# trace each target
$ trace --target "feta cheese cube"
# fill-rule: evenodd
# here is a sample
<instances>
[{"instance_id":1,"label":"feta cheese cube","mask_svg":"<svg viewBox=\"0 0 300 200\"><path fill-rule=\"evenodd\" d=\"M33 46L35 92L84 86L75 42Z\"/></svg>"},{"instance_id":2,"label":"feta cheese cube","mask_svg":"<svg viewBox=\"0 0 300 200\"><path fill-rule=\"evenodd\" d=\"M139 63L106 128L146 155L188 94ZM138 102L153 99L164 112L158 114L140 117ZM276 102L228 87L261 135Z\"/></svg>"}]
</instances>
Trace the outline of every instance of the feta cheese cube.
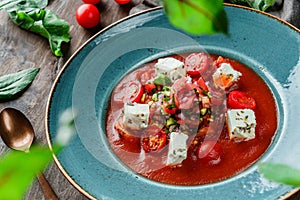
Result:
<instances>
[{"instance_id":1,"label":"feta cheese cube","mask_svg":"<svg viewBox=\"0 0 300 200\"><path fill-rule=\"evenodd\" d=\"M186 142L188 138L188 137L186 134L174 132L171 132L170 136L168 152L167 159L167 165L173 166L179 164L184 160L187 158L187 147Z\"/></svg>"},{"instance_id":2,"label":"feta cheese cube","mask_svg":"<svg viewBox=\"0 0 300 200\"><path fill-rule=\"evenodd\" d=\"M133 130L138 130L144 128L146 128L148 125L150 112L148 104L129 103L125 103L124 106L123 124L124 126Z\"/></svg>"},{"instance_id":3,"label":"feta cheese cube","mask_svg":"<svg viewBox=\"0 0 300 200\"><path fill-rule=\"evenodd\" d=\"M250 140L255 138L255 134L256 120L254 111L250 109L232 109L227 111L227 120L228 130L229 136L231 140L241 141L245 141Z\"/></svg>"},{"instance_id":4,"label":"feta cheese cube","mask_svg":"<svg viewBox=\"0 0 300 200\"><path fill-rule=\"evenodd\" d=\"M213 77L214 83L219 87L223 89L229 88L234 82L238 81L239 78L242 74L239 72L233 69L231 65L227 63L222 63L218 69L214 72Z\"/></svg>"},{"instance_id":5,"label":"feta cheese cube","mask_svg":"<svg viewBox=\"0 0 300 200\"><path fill-rule=\"evenodd\" d=\"M158 62L156 63L154 67L155 67L156 73L158 76L161 75L168 77L173 82L178 79L182 77L186 76L186 70L184 66L184 63L176 59L171 57L166 57L168 58L164 58L158 59Z\"/></svg>"}]
</instances>

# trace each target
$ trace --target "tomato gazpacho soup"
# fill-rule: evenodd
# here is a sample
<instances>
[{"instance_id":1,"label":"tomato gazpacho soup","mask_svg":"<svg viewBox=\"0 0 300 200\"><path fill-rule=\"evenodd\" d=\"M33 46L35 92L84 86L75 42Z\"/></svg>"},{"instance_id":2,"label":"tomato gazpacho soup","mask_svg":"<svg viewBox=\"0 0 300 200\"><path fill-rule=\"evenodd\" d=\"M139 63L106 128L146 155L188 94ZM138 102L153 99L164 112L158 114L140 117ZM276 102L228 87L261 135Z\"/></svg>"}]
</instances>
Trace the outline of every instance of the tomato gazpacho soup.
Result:
<instances>
[{"instance_id":1,"label":"tomato gazpacho soup","mask_svg":"<svg viewBox=\"0 0 300 200\"><path fill-rule=\"evenodd\" d=\"M122 162L137 173L151 180L167 184L191 186L217 182L234 176L247 168L260 158L270 145L277 128L277 109L273 95L266 83L251 69L238 61L233 59L201 52L194 52L181 55L173 55L155 60L137 68L125 75L115 87L112 92L106 122L106 132L109 143L113 151Z\"/></svg>"}]
</instances>

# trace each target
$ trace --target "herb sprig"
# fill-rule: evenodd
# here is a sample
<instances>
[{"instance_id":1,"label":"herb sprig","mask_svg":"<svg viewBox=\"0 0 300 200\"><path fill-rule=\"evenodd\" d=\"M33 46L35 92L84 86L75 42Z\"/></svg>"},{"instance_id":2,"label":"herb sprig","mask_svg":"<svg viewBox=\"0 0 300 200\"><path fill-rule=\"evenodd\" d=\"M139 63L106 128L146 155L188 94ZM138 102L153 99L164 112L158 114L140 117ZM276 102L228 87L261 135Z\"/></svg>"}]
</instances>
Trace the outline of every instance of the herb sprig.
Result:
<instances>
[{"instance_id":1,"label":"herb sprig","mask_svg":"<svg viewBox=\"0 0 300 200\"><path fill-rule=\"evenodd\" d=\"M0 3L0 10L5 9L14 23L21 28L32 32L41 35L49 40L50 47L52 51L55 56L63 56L61 48L63 42L68 43L70 40L69 28L69 24L64 20L59 18L55 13L49 10L43 9L47 6L48 2L47 0L5 0Z\"/></svg>"}]
</instances>

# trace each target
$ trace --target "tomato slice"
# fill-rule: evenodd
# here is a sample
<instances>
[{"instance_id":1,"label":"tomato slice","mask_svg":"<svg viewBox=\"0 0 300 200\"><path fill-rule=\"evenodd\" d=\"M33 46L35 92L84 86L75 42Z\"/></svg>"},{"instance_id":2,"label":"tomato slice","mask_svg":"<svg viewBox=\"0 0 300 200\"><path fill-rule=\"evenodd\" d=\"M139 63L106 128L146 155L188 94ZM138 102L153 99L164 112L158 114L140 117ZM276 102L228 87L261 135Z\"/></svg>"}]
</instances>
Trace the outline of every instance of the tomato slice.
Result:
<instances>
[{"instance_id":1,"label":"tomato slice","mask_svg":"<svg viewBox=\"0 0 300 200\"><path fill-rule=\"evenodd\" d=\"M197 84L187 83L187 78L185 77L182 78L175 81L171 88L171 95L175 94L175 103L178 109L189 109L193 107L194 100L196 97L196 95L193 89L197 88L199 86L195 85Z\"/></svg>"},{"instance_id":2,"label":"tomato slice","mask_svg":"<svg viewBox=\"0 0 300 200\"><path fill-rule=\"evenodd\" d=\"M139 103L143 94L144 90L141 83L140 82L136 80L137 81L124 82L114 93L114 94L113 98L115 102L119 104L130 103L135 103L133 102Z\"/></svg>"},{"instance_id":3,"label":"tomato slice","mask_svg":"<svg viewBox=\"0 0 300 200\"><path fill-rule=\"evenodd\" d=\"M132 81L129 85L128 91L130 91L126 94L131 94L130 99L130 100L133 104L134 102L136 103L140 102L141 98L143 94L143 88L140 82L138 81Z\"/></svg>"},{"instance_id":4,"label":"tomato slice","mask_svg":"<svg viewBox=\"0 0 300 200\"><path fill-rule=\"evenodd\" d=\"M256 105L256 103L255 99L248 94L244 92L236 90L232 91L231 91L228 96L228 106L229 108L238 109L247 109L245 108L251 109L255 109Z\"/></svg>"},{"instance_id":5,"label":"tomato slice","mask_svg":"<svg viewBox=\"0 0 300 200\"><path fill-rule=\"evenodd\" d=\"M178 108L172 107L174 108L164 107L164 112L165 112L172 115L176 113L177 109Z\"/></svg>"},{"instance_id":6,"label":"tomato slice","mask_svg":"<svg viewBox=\"0 0 300 200\"><path fill-rule=\"evenodd\" d=\"M165 131L156 126L152 126L148 128L144 131L146 132L145 137L142 138L142 146L145 152L155 151L154 152L161 150L166 144L167 138Z\"/></svg>"},{"instance_id":7,"label":"tomato slice","mask_svg":"<svg viewBox=\"0 0 300 200\"><path fill-rule=\"evenodd\" d=\"M215 165L220 163L223 155L223 151L222 147L218 142L214 141L205 141L197 148L198 158L200 161L206 164L211 165Z\"/></svg>"},{"instance_id":8,"label":"tomato slice","mask_svg":"<svg viewBox=\"0 0 300 200\"><path fill-rule=\"evenodd\" d=\"M209 65L210 59L208 54L202 52L200 53L193 53L186 57L185 62L186 69L188 74L192 76L196 76L201 74L207 70Z\"/></svg>"}]
</instances>

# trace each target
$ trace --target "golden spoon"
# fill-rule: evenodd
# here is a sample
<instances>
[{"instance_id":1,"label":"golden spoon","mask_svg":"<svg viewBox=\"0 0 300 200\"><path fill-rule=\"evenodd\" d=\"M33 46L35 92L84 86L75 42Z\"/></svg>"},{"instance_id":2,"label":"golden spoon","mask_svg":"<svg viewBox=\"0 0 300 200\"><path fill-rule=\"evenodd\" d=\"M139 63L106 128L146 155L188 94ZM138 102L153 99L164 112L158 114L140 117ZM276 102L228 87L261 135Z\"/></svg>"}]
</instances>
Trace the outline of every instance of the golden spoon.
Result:
<instances>
[{"instance_id":1,"label":"golden spoon","mask_svg":"<svg viewBox=\"0 0 300 200\"><path fill-rule=\"evenodd\" d=\"M34 131L32 126L30 122L24 114L18 110L11 108L6 108L1 111L0 116L0 134L5 144L12 149L18 150L20 151L29 152L29 150L34 138ZM38 173L37 177L42 189L46 200L59 200L48 182L42 173Z\"/></svg>"}]
</instances>

